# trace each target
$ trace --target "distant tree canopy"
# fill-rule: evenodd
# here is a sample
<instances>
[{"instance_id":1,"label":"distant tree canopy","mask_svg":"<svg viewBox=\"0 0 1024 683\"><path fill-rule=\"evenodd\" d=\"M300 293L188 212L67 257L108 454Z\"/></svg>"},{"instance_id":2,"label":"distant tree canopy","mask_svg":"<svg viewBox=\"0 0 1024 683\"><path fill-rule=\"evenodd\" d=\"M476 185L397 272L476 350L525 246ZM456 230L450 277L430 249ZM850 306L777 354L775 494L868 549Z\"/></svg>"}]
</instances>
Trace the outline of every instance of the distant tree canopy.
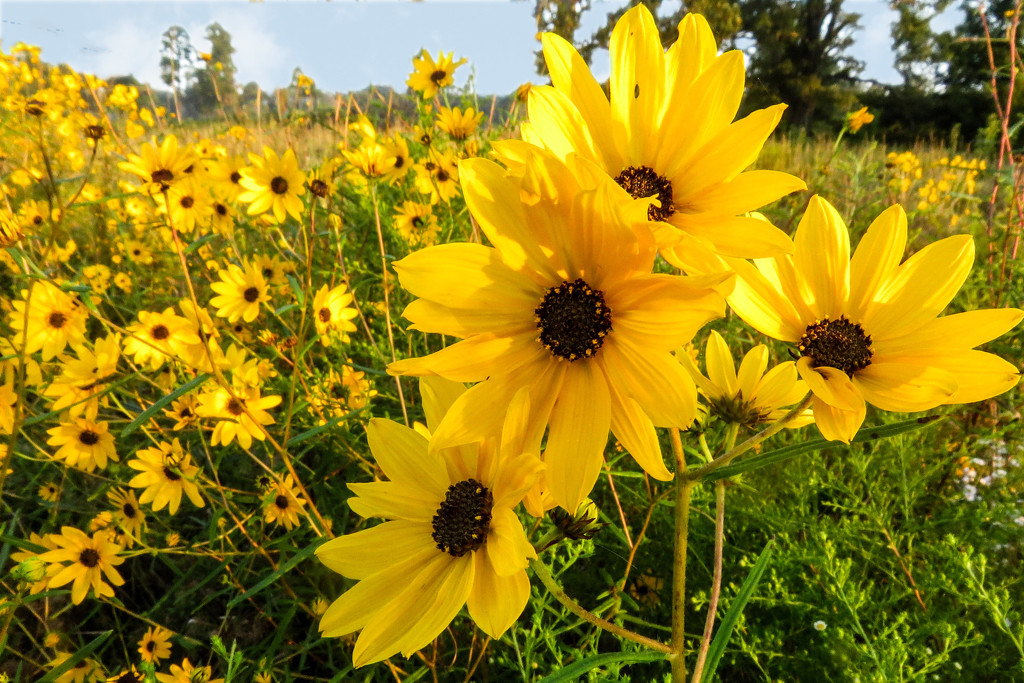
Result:
<instances>
[{"instance_id":1,"label":"distant tree canopy","mask_svg":"<svg viewBox=\"0 0 1024 683\"><path fill-rule=\"evenodd\" d=\"M231 34L216 22L207 26L205 37L211 44L209 53L200 53L202 62L194 72L194 85L189 90L187 99L191 108L196 110L201 115L209 114L218 110L220 106L224 107L226 113L237 109L239 100L235 78L236 68L233 61L234 48L231 43Z\"/></svg>"}]
</instances>

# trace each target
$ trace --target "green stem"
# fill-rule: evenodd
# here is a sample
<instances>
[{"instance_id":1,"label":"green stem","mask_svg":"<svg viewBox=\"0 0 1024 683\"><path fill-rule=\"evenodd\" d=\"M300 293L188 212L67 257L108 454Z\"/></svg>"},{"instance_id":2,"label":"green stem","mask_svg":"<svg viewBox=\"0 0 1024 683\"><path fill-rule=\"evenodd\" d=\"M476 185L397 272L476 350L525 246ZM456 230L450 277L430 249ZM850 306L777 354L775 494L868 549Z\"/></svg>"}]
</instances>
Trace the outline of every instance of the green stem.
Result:
<instances>
[{"instance_id":1,"label":"green stem","mask_svg":"<svg viewBox=\"0 0 1024 683\"><path fill-rule=\"evenodd\" d=\"M640 635L597 616L587 610L574 601L557 583L544 563L538 558L530 561L535 574L554 597L572 613L581 619L613 634L652 649L668 654L672 654L672 649L663 643Z\"/></svg>"},{"instance_id":2,"label":"green stem","mask_svg":"<svg viewBox=\"0 0 1024 683\"><path fill-rule=\"evenodd\" d=\"M752 449L762 442L780 431L790 422L800 415L810 405L814 395L809 392L802 401L784 416L760 432L741 443L710 463L687 471L680 470L679 476L685 481L695 483L699 481L711 472L728 464L737 457Z\"/></svg>"},{"instance_id":3,"label":"green stem","mask_svg":"<svg viewBox=\"0 0 1024 683\"><path fill-rule=\"evenodd\" d=\"M677 477L675 503L675 533L674 564L672 592L672 605L671 670L673 683L682 683L686 681L685 648L685 601L687 550L691 494L696 482L686 479L686 462L678 428L672 428L670 432L677 469Z\"/></svg>"}]
</instances>

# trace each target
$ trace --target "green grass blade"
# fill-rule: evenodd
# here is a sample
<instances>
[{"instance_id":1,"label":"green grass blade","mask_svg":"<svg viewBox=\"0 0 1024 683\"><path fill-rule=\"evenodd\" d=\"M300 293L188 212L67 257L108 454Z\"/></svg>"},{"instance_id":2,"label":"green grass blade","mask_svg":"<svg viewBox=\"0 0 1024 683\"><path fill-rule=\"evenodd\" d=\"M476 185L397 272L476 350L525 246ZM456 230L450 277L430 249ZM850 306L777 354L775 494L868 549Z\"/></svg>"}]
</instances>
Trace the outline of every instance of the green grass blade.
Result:
<instances>
[{"instance_id":1,"label":"green grass blade","mask_svg":"<svg viewBox=\"0 0 1024 683\"><path fill-rule=\"evenodd\" d=\"M829 441L823 438L818 438L802 443L788 446L748 458L710 472L702 479L709 482L730 477L793 458L797 456L831 447L841 446L841 442ZM865 427L858 432L851 443L862 443L892 437L900 434L917 430L935 422L944 416L934 415L904 421L888 425Z\"/></svg>"},{"instance_id":2,"label":"green grass blade","mask_svg":"<svg viewBox=\"0 0 1024 683\"><path fill-rule=\"evenodd\" d=\"M589 657L563 668L553 675L544 678L538 683L563 683L574 680L592 669L609 664L639 662L650 662L663 660L668 656L661 652L619 652L615 653L607 653Z\"/></svg>"},{"instance_id":3,"label":"green grass blade","mask_svg":"<svg viewBox=\"0 0 1024 683\"><path fill-rule=\"evenodd\" d=\"M71 670L77 664L89 656L112 635L113 631L109 630L100 634L95 638L83 647L79 649L67 660L47 673L47 674L37 681L37 683L53 683L63 674Z\"/></svg>"},{"instance_id":4,"label":"green grass blade","mask_svg":"<svg viewBox=\"0 0 1024 683\"><path fill-rule=\"evenodd\" d=\"M170 393L160 398L140 414L121 430L120 435L122 438L128 436L160 410L184 394L199 386L212 376L207 373L202 373L188 382L179 387Z\"/></svg>"},{"instance_id":5,"label":"green grass blade","mask_svg":"<svg viewBox=\"0 0 1024 683\"><path fill-rule=\"evenodd\" d=\"M769 564L773 550L774 540L770 540L763 550L741 586L737 595L730 608L723 618L709 648L701 678L701 683L710 683L715 680L714 675L720 660L737 622L745 606L752 595Z\"/></svg>"},{"instance_id":6,"label":"green grass blade","mask_svg":"<svg viewBox=\"0 0 1024 683\"><path fill-rule=\"evenodd\" d=\"M366 410L367 406L333 418L322 425L319 425L294 436L286 442L286 446L290 448L334 426L343 421L355 416L361 412Z\"/></svg>"},{"instance_id":7,"label":"green grass blade","mask_svg":"<svg viewBox=\"0 0 1024 683\"><path fill-rule=\"evenodd\" d=\"M283 564L275 571L261 580L242 594L236 596L228 602L227 607L230 608L251 597L273 583L300 562L309 557L321 543L312 543Z\"/></svg>"}]
</instances>

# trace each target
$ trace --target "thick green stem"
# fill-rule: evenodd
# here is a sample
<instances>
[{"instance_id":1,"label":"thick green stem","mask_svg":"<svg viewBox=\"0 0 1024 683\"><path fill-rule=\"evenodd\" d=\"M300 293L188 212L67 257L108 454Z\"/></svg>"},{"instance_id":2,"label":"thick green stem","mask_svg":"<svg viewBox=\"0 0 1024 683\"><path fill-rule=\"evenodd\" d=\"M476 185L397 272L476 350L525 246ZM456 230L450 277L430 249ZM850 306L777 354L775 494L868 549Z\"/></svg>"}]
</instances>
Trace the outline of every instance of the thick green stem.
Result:
<instances>
[{"instance_id":1,"label":"thick green stem","mask_svg":"<svg viewBox=\"0 0 1024 683\"><path fill-rule=\"evenodd\" d=\"M685 457L678 428L670 430L677 471L675 506L675 538L672 593L672 605L671 670L673 683L682 683L686 681L685 648L685 610L687 550L691 493L695 482L682 478L686 471Z\"/></svg>"}]
</instances>

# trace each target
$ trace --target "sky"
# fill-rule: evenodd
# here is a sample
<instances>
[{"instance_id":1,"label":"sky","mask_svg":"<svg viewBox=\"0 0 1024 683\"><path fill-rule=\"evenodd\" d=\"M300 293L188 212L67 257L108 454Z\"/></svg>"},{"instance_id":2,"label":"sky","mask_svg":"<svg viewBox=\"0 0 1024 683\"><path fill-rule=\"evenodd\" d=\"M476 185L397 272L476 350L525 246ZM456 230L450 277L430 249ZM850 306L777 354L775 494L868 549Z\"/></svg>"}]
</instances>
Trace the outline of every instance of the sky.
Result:
<instances>
[{"instance_id":1,"label":"sky","mask_svg":"<svg viewBox=\"0 0 1024 683\"><path fill-rule=\"evenodd\" d=\"M533 0L404 0L268 0L264 1L142 0L114 2L90 0L3 0L0 6L0 44L6 52L18 41L42 47L42 59L106 78L131 73L141 81L162 87L159 75L160 36L172 25L184 26L197 50L208 51L209 43L204 37L206 26L217 21L231 34L238 84L256 81L265 90L289 85L294 67L299 67L324 91L348 92L372 85L388 85L404 91L412 59L424 47L433 54L443 50L469 61L455 74L458 87L472 77L477 94L510 94L523 82L540 80L534 70L534 51L538 49ZM888 0L846 0L846 9L863 15L851 54L867 64L862 76L886 83L898 83L888 32L895 13L888 9ZM585 13L578 36L588 36L603 23L607 13L625 4L625 0L592 0L592 9ZM607 52L595 56L593 70L599 79L608 76ZM937 29L946 28L957 20L950 15Z\"/></svg>"}]
</instances>

